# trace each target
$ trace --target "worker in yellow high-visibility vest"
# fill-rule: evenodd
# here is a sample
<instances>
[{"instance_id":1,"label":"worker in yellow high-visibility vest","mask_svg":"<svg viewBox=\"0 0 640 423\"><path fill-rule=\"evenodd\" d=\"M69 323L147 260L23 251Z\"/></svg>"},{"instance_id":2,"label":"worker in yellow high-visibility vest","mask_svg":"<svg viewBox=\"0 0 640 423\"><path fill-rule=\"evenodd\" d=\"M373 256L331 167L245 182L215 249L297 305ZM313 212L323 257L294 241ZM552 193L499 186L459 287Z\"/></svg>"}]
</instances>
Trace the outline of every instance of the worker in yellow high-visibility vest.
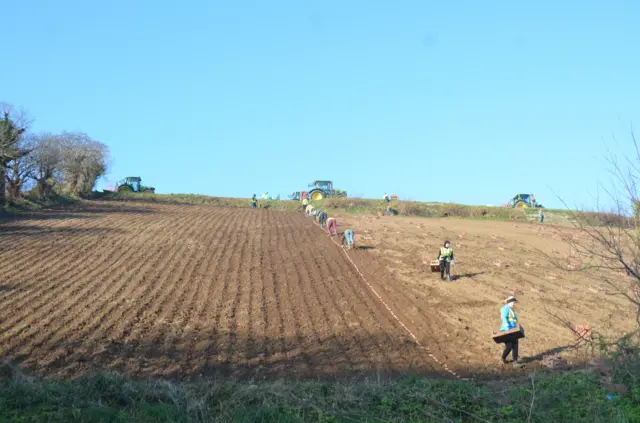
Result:
<instances>
[{"instance_id":1,"label":"worker in yellow high-visibility vest","mask_svg":"<svg viewBox=\"0 0 640 423\"><path fill-rule=\"evenodd\" d=\"M315 209L311 204L310 204L306 206L305 213L309 216L313 216Z\"/></svg>"},{"instance_id":2,"label":"worker in yellow high-visibility vest","mask_svg":"<svg viewBox=\"0 0 640 423\"><path fill-rule=\"evenodd\" d=\"M302 201L302 211L305 212L307 207L309 204L309 200L305 197Z\"/></svg>"},{"instance_id":3,"label":"worker in yellow high-visibility vest","mask_svg":"<svg viewBox=\"0 0 640 423\"><path fill-rule=\"evenodd\" d=\"M450 272L450 268L451 264L454 264L454 259L453 250L450 245L450 243L447 239L444 243L443 247L440 248L440 252L438 258L440 265L441 275L441 279L444 280L446 274L446 278L449 282L451 279Z\"/></svg>"}]
</instances>

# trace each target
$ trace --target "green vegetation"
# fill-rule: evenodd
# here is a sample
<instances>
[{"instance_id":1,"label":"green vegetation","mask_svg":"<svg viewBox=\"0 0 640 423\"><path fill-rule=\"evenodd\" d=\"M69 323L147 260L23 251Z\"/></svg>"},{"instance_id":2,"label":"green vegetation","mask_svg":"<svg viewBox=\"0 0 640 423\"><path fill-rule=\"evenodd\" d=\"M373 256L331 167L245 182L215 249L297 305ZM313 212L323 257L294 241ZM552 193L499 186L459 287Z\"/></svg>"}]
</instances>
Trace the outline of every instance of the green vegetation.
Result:
<instances>
[{"instance_id":1,"label":"green vegetation","mask_svg":"<svg viewBox=\"0 0 640 423\"><path fill-rule=\"evenodd\" d=\"M501 207L479 206L471 206L448 203L433 203L402 201L392 201L391 206L395 215L438 218L445 217L487 220L537 221L539 217L539 209L518 209ZM250 207L251 199L217 197L191 194L153 194L119 193L106 192L108 193L94 193L92 198L122 201L134 201L185 204L206 204L230 207ZM380 200L345 198L331 198L313 202L314 206L319 207L328 212L342 213L383 214L386 208L386 203ZM566 210L544 209L546 223L557 224L570 224L575 218L575 212ZM300 209L301 205L298 201L286 200L260 200L261 207L285 211L295 211ZM620 216L612 214L592 213L579 213L593 223L605 225L615 221L621 221L625 219Z\"/></svg>"},{"instance_id":2,"label":"green vegetation","mask_svg":"<svg viewBox=\"0 0 640 423\"><path fill-rule=\"evenodd\" d=\"M61 195L54 195L45 199L40 199L35 196L26 195L23 199L7 201L4 205L0 205L0 223L3 217L7 217L27 212L32 212L53 207L70 205L78 202L81 200L76 197Z\"/></svg>"},{"instance_id":3,"label":"green vegetation","mask_svg":"<svg viewBox=\"0 0 640 423\"><path fill-rule=\"evenodd\" d=\"M260 382L256 384L235 382L217 382L203 379L193 382L174 382L155 380L133 380L123 377L100 374L62 381L43 380L26 376L13 365L4 364L0 366L0 421L25 422L73 421L80 422L321 422L363 421L370 422L429 422L433 421L546 422L640 422L640 406L636 399L640 392L638 385L630 393L611 395L596 376L587 372L535 375L518 383L505 381L481 384L469 382L411 378L385 383L368 382L352 383L330 382Z\"/></svg>"}]
</instances>

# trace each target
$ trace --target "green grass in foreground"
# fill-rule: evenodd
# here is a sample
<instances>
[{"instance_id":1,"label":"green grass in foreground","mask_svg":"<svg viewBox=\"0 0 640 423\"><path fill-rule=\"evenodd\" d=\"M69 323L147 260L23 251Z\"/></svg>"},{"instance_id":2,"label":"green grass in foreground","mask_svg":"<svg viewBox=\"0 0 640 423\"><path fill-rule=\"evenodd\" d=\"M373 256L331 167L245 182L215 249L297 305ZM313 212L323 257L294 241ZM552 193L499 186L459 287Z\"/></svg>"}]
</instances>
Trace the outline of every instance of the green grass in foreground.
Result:
<instances>
[{"instance_id":1,"label":"green grass in foreground","mask_svg":"<svg viewBox=\"0 0 640 423\"><path fill-rule=\"evenodd\" d=\"M202 381L196 382L136 381L121 377L100 374L62 381L51 381L28 377L12 365L0 365L0 422L53 422L63 421L86 422L266 422L479 422L635 422L640 421L640 408L631 393L608 400L607 392L595 376L584 372L538 375L517 385L507 382L489 385L460 381L432 380L413 378L387 383L291 382L273 382L247 383Z\"/></svg>"}]
</instances>

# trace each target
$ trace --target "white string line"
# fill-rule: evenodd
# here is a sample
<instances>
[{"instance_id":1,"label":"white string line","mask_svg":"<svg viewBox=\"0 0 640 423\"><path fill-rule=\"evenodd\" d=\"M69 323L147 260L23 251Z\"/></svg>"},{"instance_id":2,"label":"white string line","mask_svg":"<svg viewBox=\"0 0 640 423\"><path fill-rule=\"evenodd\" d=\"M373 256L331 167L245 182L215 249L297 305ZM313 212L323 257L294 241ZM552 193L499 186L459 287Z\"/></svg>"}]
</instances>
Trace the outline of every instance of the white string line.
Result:
<instances>
[{"instance_id":1,"label":"white string line","mask_svg":"<svg viewBox=\"0 0 640 423\"><path fill-rule=\"evenodd\" d=\"M387 304L373 287L366 279L349 255L346 250L331 237L332 242L340 248L353 266L358 274L365 283L392 316L412 338L416 344L425 351L430 358L442 367L449 373L459 379L467 380L469 379L463 378L447 366L447 364L442 362L431 353L430 349L421 343L414 334L400 319ZM316 226L325 233L326 233L318 223L314 222L315 227Z\"/></svg>"}]
</instances>

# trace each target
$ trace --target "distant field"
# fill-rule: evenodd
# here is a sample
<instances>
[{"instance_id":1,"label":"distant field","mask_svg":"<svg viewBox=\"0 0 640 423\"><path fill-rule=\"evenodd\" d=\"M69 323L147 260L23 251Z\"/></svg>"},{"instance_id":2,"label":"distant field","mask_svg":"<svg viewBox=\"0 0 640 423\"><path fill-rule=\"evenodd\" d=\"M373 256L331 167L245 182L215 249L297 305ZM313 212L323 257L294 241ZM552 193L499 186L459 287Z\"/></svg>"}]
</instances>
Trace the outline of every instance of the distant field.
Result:
<instances>
[{"instance_id":1,"label":"distant field","mask_svg":"<svg viewBox=\"0 0 640 423\"><path fill-rule=\"evenodd\" d=\"M483 220L537 221L539 217L539 209L520 209L486 206L475 206L435 202L392 201L391 205L395 214L402 216L468 218ZM234 207L250 207L251 199L217 197L188 194L110 194L98 194L98 198L123 201L137 201L180 204L184 203L195 204L204 204ZM318 201L313 204L329 212L362 213L367 214L382 215L386 209L386 201L370 199L350 198L339 199L335 198ZM568 210L544 209L546 223L564 225L570 225L575 216L573 212ZM283 200L260 200L261 206L275 210L288 211L296 211L300 206L299 201ZM593 223L607 223L619 218L610 214L594 213L585 213Z\"/></svg>"}]
</instances>

